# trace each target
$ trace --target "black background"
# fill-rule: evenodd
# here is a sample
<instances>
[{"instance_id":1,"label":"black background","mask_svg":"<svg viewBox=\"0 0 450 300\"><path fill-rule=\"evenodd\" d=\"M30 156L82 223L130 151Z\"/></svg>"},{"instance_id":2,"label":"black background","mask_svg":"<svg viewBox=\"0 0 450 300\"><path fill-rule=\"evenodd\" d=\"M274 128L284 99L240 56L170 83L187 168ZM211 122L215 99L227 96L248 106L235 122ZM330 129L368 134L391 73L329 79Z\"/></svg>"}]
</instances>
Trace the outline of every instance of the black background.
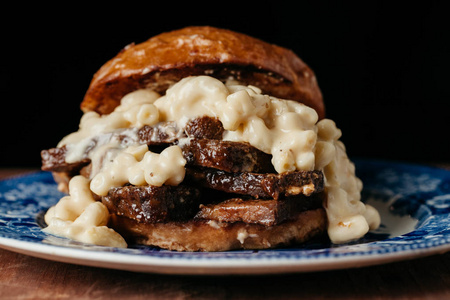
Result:
<instances>
[{"instance_id":1,"label":"black background","mask_svg":"<svg viewBox=\"0 0 450 300\"><path fill-rule=\"evenodd\" d=\"M126 45L133 42L139 43L159 33L191 25L209 25L235 30L292 49L314 70L324 96L328 117L334 120L343 131L343 140L350 156L424 162L450 160L449 124L450 32L448 11L444 7L444 2L431 1L415 3L391 1L332 2L310 1L315 4L274 1L268 2L260 1L250 6L242 6L244 2L209 2L205 5L191 3L183 5L173 3L142 6L130 2L98 9L82 5L19 7L3 8L0 70L1 78L1 167L40 167L40 149L53 148L63 136L77 129L81 113L79 105L94 73Z\"/></svg>"}]
</instances>

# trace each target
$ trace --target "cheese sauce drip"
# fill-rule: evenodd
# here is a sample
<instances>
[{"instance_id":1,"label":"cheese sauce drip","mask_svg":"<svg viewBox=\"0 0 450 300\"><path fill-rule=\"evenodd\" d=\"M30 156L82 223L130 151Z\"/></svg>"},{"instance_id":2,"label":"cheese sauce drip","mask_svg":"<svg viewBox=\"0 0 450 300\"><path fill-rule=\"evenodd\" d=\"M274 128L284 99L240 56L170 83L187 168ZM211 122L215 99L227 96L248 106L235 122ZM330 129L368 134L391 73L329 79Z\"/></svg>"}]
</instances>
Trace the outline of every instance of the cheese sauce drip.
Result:
<instances>
[{"instance_id":1,"label":"cheese sauce drip","mask_svg":"<svg viewBox=\"0 0 450 300\"><path fill-rule=\"evenodd\" d=\"M370 230L379 227L380 217L376 210L360 201L362 183L355 175L355 167L346 154L345 147L340 140L341 132L332 120L326 119L318 121L318 116L315 110L295 101L284 100L262 94L261 90L253 86L245 86L230 82L225 84L218 80L208 76L191 76L183 79L167 90L165 96L160 96L151 90L138 90L125 96L118 107L110 114L101 116L94 112L88 112L81 118L79 130L67 136L59 143L59 147L65 145L68 150L66 161L73 162L83 159L87 155L92 161L90 191L100 196L105 195L111 187L117 187L129 183L136 185L177 185L184 179L185 163L180 147L176 146L168 147L159 154L150 152L147 146L138 144L137 129L145 125L154 126L161 122L175 122L178 128L184 128L190 119L203 116L217 117L222 123L225 130L223 140L247 142L258 149L272 155L272 164L278 173L299 170L322 170L325 176L325 191L328 197L324 205L328 218L328 234L333 243L342 243L360 238ZM65 222L67 217L62 212L52 217ZM71 219L84 213L80 208ZM58 223L49 218L48 224ZM68 206L78 206L74 202ZM184 144L182 138L178 144Z\"/></svg>"},{"instance_id":2,"label":"cheese sauce drip","mask_svg":"<svg viewBox=\"0 0 450 300\"><path fill-rule=\"evenodd\" d=\"M77 241L105 246L118 247L127 247L125 240L116 232L112 229L106 226L108 221L109 215L108 209L100 202L95 201L89 188L89 183L88 179L80 175L72 178L69 184L69 189L70 195L64 197L54 206L49 209L45 216L45 220L48 226L44 231L61 236L67 237Z\"/></svg>"}]
</instances>

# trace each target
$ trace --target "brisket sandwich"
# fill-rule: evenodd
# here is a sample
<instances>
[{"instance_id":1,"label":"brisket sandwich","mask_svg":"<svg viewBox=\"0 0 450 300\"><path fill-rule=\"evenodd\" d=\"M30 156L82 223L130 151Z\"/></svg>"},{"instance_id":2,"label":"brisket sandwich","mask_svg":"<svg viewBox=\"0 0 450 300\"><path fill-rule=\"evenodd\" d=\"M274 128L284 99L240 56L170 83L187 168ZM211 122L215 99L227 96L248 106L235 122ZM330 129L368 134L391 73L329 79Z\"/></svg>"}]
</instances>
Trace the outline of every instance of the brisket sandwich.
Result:
<instances>
[{"instance_id":1,"label":"brisket sandwich","mask_svg":"<svg viewBox=\"0 0 450 300\"><path fill-rule=\"evenodd\" d=\"M181 251L222 251L236 249L261 249L293 245L328 234L332 242L340 243L360 238L370 229L379 226L379 217L376 211L360 201L361 182L355 175L354 165L347 157L344 145L339 140L341 133L333 121L326 119L322 96L312 70L290 50L232 31L209 27L189 27L158 35L142 43L127 46L96 73L81 104L84 114L80 122L79 130L63 138L57 147L41 151L43 170L52 172L60 190L68 194L46 213L47 232L94 244L124 247L130 242Z\"/></svg>"}]
</instances>

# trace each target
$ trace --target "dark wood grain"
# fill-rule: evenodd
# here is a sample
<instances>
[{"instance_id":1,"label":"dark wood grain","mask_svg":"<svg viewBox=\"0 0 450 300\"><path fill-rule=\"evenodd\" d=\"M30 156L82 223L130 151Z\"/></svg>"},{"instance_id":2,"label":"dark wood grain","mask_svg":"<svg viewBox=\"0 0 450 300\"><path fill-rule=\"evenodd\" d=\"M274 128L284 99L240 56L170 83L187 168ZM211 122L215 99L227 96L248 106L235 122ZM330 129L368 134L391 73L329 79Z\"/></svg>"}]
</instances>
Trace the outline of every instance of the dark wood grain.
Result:
<instances>
[{"instance_id":1,"label":"dark wood grain","mask_svg":"<svg viewBox=\"0 0 450 300\"><path fill-rule=\"evenodd\" d=\"M412 260L371 267L334 271L267 276L175 276L139 273L81 266L50 261L23 255L0 249L0 299L124 299L256 299L295 299L306 298L323 299L327 298L340 299L450 299L450 253Z\"/></svg>"},{"instance_id":2,"label":"dark wood grain","mask_svg":"<svg viewBox=\"0 0 450 300\"><path fill-rule=\"evenodd\" d=\"M252 276L179 276L139 273L82 266L45 260L0 249L0 299L305 299L431 299L450 299L450 253L443 254L370 267L319 272L278 275ZM22 173L29 170L1 170L0 178Z\"/></svg>"}]
</instances>

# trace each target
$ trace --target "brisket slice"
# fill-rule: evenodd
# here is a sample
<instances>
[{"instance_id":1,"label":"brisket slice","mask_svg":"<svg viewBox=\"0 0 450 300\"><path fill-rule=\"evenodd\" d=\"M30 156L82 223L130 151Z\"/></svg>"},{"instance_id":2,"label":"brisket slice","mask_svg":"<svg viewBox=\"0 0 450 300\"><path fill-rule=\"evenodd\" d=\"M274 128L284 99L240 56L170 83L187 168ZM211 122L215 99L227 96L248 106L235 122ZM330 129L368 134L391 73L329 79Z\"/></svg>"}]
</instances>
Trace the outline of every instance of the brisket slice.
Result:
<instances>
[{"instance_id":1,"label":"brisket slice","mask_svg":"<svg viewBox=\"0 0 450 300\"><path fill-rule=\"evenodd\" d=\"M137 138L128 136L126 133L128 129L124 129L123 132L109 133L103 134L109 138L103 140L117 139L123 145L134 142L150 145L152 151L157 152L170 145L178 143L179 139L189 137L193 138L212 139L221 139L224 129L221 122L216 118L204 116L189 120L185 128L183 129L178 128L175 122L162 122L152 126L146 125L137 130ZM67 151L66 146L41 151L42 166L42 170L56 172L65 172L72 173L78 171L82 168L90 163L88 156L89 152L96 147L99 137L93 137L84 153L82 160L74 163L66 163L65 159Z\"/></svg>"},{"instance_id":2,"label":"brisket slice","mask_svg":"<svg viewBox=\"0 0 450 300\"><path fill-rule=\"evenodd\" d=\"M181 146L183 155L187 162L187 165L213 168L230 172L274 172L271 162L271 155L265 153L246 143L206 139L192 139L186 144ZM42 170L48 171L67 172L74 170L78 170L90 163L90 159L86 158L78 162L68 164L65 162L66 150L65 145L61 148L54 148L41 151L42 165ZM140 132L146 131L150 135L150 129L143 127ZM147 144L158 146L159 141L154 144Z\"/></svg>"},{"instance_id":3,"label":"brisket slice","mask_svg":"<svg viewBox=\"0 0 450 300\"><path fill-rule=\"evenodd\" d=\"M206 197L201 197L198 189L183 185L175 186L135 186L129 185L124 187L112 188L106 196L102 197L102 201L111 213L133 219L140 223L159 223L185 221L193 218L197 220L207 220L230 223L240 222L248 224L258 224L266 226L271 226L279 224L296 216L300 212L321 207L322 199L320 194L309 197L299 196L276 200L274 199L264 200L233 198L218 202L214 195L210 194Z\"/></svg>"},{"instance_id":4,"label":"brisket slice","mask_svg":"<svg viewBox=\"0 0 450 300\"><path fill-rule=\"evenodd\" d=\"M45 171L60 172L75 173L80 171L84 167L90 163L90 159L87 158L77 162L71 163L67 163L65 160L67 150L66 145L59 148L52 148L48 150L41 150L42 165L41 169Z\"/></svg>"},{"instance_id":5,"label":"brisket slice","mask_svg":"<svg viewBox=\"0 0 450 300\"><path fill-rule=\"evenodd\" d=\"M271 161L272 156L261 151L247 143L243 142L237 142L207 139L192 139L190 142L182 146L183 155L187 162L187 165L212 168L229 172L273 172L274 170Z\"/></svg>"},{"instance_id":6,"label":"brisket slice","mask_svg":"<svg viewBox=\"0 0 450 300\"><path fill-rule=\"evenodd\" d=\"M90 142L83 155L83 159L79 161L71 163L66 163L65 159L67 153L67 149L65 145L61 147L41 151L41 158L42 164L41 169L45 171L75 173L80 170L91 162L89 158L88 159L89 152L97 146L98 137L94 137ZM142 144L146 144L150 146L159 146L163 145L165 147L178 140L179 134L175 126L171 121L154 127L152 127L145 125L137 131L138 137L138 142ZM123 146L132 142L126 134L118 132L117 135L109 134L110 138L117 138Z\"/></svg>"},{"instance_id":7,"label":"brisket slice","mask_svg":"<svg viewBox=\"0 0 450 300\"><path fill-rule=\"evenodd\" d=\"M194 218L199 219L211 220L219 222L227 222L231 223L238 222L243 222L249 224L258 224L266 226L271 226L276 225L292 218L302 211L321 207L321 198L317 196L309 197L304 196L300 198L294 198L275 200L245 200L238 198L230 199L217 204L200 205L200 210Z\"/></svg>"},{"instance_id":8,"label":"brisket slice","mask_svg":"<svg viewBox=\"0 0 450 300\"><path fill-rule=\"evenodd\" d=\"M186 179L202 186L225 192L251 196L255 198L267 198L276 199L298 195L304 195L308 196L314 193L322 192L324 187L324 179L322 171L299 171L287 172L279 174L273 173L252 173L248 172L232 173L211 169L203 169L187 168L186 173Z\"/></svg>"},{"instance_id":9,"label":"brisket slice","mask_svg":"<svg viewBox=\"0 0 450 300\"><path fill-rule=\"evenodd\" d=\"M145 125L138 130L138 138L140 144L155 145L166 145L173 144L177 142L179 138L185 138L186 136L183 131L178 128L175 122L162 122L153 126Z\"/></svg>"},{"instance_id":10,"label":"brisket slice","mask_svg":"<svg viewBox=\"0 0 450 300\"><path fill-rule=\"evenodd\" d=\"M138 132L139 141L141 144L156 145L175 144L179 139L189 137L199 139L222 139L222 135L224 131L222 123L216 118L206 116L190 119L187 123L185 128L178 128L175 122L162 122L152 126L146 125L139 129Z\"/></svg>"},{"instance_id":11,"label":"brisket slice","mask_svg":"<svg viewBox=\"0 0 450 300\"><path fill-rule=\"evenodd\" d=\"M191 219L198 212L198 208L200 204L200 191L196 188L182 185L176 186L130 186L119 187L110 189L107 196L102 197L102 201L106 206L110 213L134 219L138 222L153 223L160 222L177 221Z\"/></svg>"},{"instance_id":12,"label":"brisket slice","mask_svg":"<svg viewBox=\"0 0 450 300\"><path fill-rule=\"evenodd\" d=\"M199 139L212 139L221 140L224 130L223 126L219 119L207 116L196 118L189 120L186 126L185 131L188 137Z\"/></svg>"}]
</instances>

